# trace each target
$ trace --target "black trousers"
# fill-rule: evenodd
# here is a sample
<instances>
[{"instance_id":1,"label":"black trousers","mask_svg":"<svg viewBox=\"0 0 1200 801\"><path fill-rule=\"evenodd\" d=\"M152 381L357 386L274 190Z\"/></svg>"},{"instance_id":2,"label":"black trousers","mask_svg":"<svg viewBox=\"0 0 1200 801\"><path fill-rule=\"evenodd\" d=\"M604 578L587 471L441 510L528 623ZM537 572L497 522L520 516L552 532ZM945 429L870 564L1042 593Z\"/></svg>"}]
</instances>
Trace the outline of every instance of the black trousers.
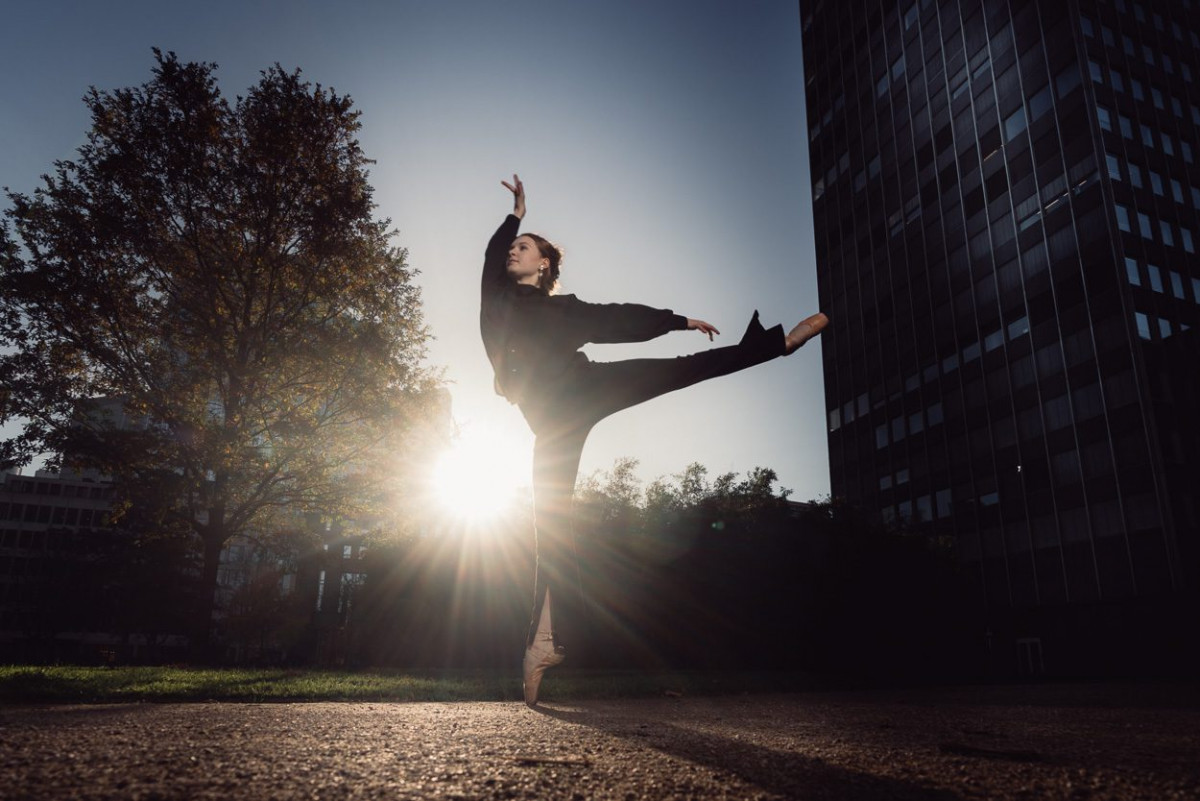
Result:
<instances>
[{"instance_id":1,"label":"black trousers","mask_svg":"<svg viewBox=\"0 0 1200 801\"><path fill-rule=\"evenodd\" d=\"M739 344L675 358L630 360L610 363L591 362L573 373L566 382L521 402L521 409L534 432L533 479L536 549L535 592L528 644L532 644L548 589L552 600L551 613L555 644L567 646L582 639L587 617L571 513L573 493L583 447L592 427L610 414L664 394L715 377L730 374L783 355L785 346L783 326L764 329L756 311Z\"/></svg>"}]
</instances>

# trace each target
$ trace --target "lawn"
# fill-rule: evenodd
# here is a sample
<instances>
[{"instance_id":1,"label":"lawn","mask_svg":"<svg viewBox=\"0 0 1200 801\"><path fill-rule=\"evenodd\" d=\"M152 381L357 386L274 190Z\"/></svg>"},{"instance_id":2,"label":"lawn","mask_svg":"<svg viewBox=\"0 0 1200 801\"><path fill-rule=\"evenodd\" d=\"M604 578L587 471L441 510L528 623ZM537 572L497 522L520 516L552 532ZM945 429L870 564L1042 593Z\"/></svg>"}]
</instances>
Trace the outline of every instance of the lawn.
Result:
<instances>
[{"instance_id":1,"label":"lawn","mask_svg":"<svg viewBox=\"0 0 1200 801\"><path fill-rule=\"evenodd\" d=\"M430 672L379 670L347 671L162 667L0 666L0 703L227 702L404 701L515 701L522 697L519 671L442 671ZM746 692L774 692L813 689L814 682L808 675L789 673L660 672L563 670L547 674L541 693L544 700L731 694Z\"/></svg>"}]
</instances>

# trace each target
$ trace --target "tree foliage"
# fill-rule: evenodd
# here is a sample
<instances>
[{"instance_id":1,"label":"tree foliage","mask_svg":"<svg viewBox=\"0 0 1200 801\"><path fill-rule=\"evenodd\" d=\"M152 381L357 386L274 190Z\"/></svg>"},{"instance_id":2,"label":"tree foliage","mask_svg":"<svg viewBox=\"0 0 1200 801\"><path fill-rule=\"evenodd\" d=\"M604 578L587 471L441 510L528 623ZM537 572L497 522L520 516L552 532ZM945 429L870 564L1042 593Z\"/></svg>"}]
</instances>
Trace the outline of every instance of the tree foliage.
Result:
<instances>
[{"instance_id":1,"label":"tree foliage","mask_svg":"<svg viewBox=\"0 0 1200 801\"><path fill-rule=\"evenodd\" d=\"M0 384L8 394L8 415L23 420L23 431L0 445L0 464L26 464L41 452L107 471L148 496L164 499L205 543L205 583L214 585L219 548L235 533L268 526L280 511L361 514L380 496L378 482L423 410L436 382L421 364L427 333L406 252L392 244L391 221L375 217L366 159L356 138L361 123L350 99L275 66L232 104L220 94L213 63L187 63L156 50L152 80L140 87L87 93L92 125L75 159L59 161L32 196L10 191L0 242L0 333L8 346L0 355Z\"/></svg>"}]
</instances>

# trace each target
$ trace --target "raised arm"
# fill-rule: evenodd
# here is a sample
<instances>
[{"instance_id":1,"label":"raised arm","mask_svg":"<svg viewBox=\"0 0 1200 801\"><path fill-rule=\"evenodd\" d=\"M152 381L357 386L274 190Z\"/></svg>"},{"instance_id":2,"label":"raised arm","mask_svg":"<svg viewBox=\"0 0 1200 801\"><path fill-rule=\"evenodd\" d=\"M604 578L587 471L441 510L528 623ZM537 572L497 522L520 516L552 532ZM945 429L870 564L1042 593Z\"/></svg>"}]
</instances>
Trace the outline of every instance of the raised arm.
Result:
<instances>
[{"instance_id":1,"label":"raised arm","mask_svg":"<svg viewBox=\"0 0 1200 801\"><path fill-rule=\"evenodd\" d=\"M485 294L502 286L508 281L506 267L507 253L519 231L520 221L525 214L525 195L523 185L518 176L514 173L512 185L505 181L500 182L514 195L514 212L507 217L494 234L488 244L486 249L482 279L482 288Z\"/></svg>"},{"instance_id":2,"label":"raised arm","mask_svg":"<svg viewBox=\"0 0 1200 801\"><path fill-rule=\"evenodd\" d=\"M519 219L524 219L526 208L524 187L517 174L513 174L513 184L502 180L501 182L514 196L514 208L513 215Z\"/></svg>"}]
</instances>

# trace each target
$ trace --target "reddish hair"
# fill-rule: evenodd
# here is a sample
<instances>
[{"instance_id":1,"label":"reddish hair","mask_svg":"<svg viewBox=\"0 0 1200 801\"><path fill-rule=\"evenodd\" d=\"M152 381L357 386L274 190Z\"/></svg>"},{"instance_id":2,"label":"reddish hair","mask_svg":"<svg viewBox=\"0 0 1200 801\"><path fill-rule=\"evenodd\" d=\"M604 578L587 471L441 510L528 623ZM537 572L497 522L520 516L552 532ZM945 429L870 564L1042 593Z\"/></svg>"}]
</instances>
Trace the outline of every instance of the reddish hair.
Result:
<instances>
[{"instance_id":1,"label":"reddish hair","mask_svg":"<svg viewBox=\"0 0 1200 801\"><path fill-rule=\"evenodd\" d=\"M563 252L561 248L540 235L532 233L526 233L521 235L528 237L537 245L540 256L549 261L549 268L544 272L539 274L538 288L547 295L554 294L558 287Z\"/></svg>"}]
</instances>

